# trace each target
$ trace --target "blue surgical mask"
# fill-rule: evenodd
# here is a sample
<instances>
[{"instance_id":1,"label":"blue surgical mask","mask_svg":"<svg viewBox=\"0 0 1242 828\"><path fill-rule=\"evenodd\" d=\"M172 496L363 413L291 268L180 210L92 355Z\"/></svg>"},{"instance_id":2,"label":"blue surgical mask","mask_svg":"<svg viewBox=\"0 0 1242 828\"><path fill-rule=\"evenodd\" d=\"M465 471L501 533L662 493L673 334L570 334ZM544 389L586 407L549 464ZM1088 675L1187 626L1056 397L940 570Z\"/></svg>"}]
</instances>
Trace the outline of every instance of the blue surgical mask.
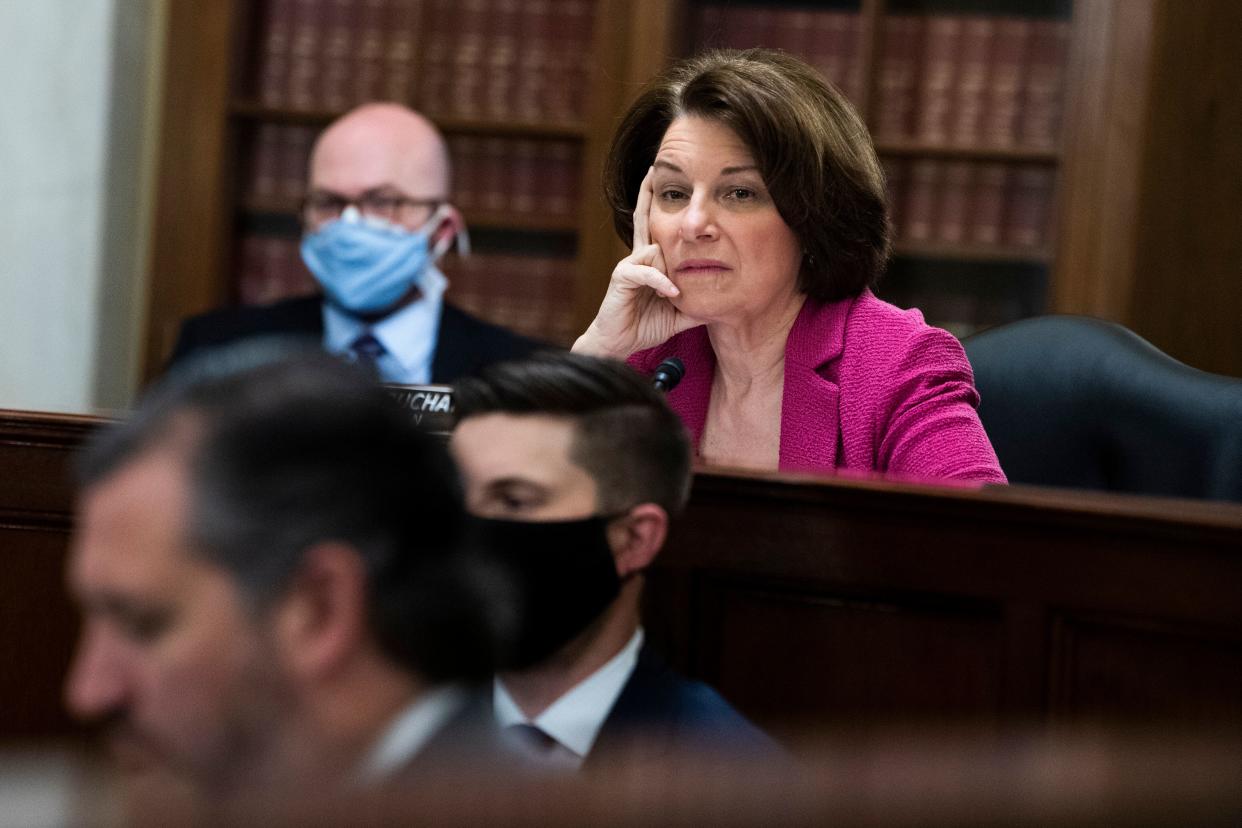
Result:
<instances>
[{"instance_id":1,"label":"blue surgical mask","mask_svg":"<svg viewBox=\"0 0 1242 828\"><path fill-rule=\"evenodd\" d=\"M421 282L440 251L432 252L429 237L444 215L445 206L440 207L420 229L412 232L389 223L360 217L351 205L338 220L331 221L302 239L301 250L303 259L331 302L347 311L357 314L378 313L389 309Z\"/></svg>"}]
</instances>

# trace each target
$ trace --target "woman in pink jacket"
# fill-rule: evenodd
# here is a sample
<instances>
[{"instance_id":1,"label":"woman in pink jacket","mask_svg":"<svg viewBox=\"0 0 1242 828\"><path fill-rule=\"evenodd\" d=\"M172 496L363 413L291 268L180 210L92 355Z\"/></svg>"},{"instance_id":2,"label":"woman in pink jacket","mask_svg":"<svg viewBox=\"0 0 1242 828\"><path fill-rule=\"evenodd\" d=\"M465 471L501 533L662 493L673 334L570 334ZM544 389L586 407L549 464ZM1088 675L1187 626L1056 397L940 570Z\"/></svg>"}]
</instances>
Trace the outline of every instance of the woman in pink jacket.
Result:
<instances>
[{"instance_id":1,"label":"woman in pink jacket","mask_svg":"<svg viewBox=\"0 0 1242 828\"><path fill-rule=\"evenodd\" d=\"M624 117L612 144L605 172L605 192L622 239L633 238L633 252L617 265L598 314L573 350L624 359L649 372L664 358L677 355L685 364L685 377L667 398L691 431L700 461L709 464L761 470L879 472L908 479L1002 483L1006 480L975 411L979 400L965 352L950 334L925 324L919 311L903 311L876 298L870 291L889 258L889 230L882 172L865 127L847 101L806 63L780 51L712 52L681 62L650 83Z\"/></svg>"}]
</instances>

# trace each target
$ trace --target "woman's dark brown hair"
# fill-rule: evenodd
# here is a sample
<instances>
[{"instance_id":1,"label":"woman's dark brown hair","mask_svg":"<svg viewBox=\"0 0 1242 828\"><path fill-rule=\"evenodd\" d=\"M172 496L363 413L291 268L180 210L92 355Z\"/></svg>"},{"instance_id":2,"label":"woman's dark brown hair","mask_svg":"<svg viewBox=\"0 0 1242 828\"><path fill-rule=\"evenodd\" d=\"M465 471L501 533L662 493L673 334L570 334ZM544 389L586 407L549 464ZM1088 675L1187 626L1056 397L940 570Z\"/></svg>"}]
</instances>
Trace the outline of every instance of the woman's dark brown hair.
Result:
<instances>
[{"instance_id":1,"label":"woman's dark brown hair","mask_svg":"<svg viewBox=\"0 0 1242 828\"><path fill-rule=\"evenodd\" d=\"M883 174L866 127L845 97L802 60L775 50L755 49L743 51L712 51L678 62L648 84L622 119L605 162L604 189L618 233L627 244L632 240L634 207L642 181L670 124L680 116L704 117L730 127L749 148L781 216L800 241L804 252L798 288L815 299L829 301L855 295L875 284L888 259L890 244Z\"/></svg>"}]
</instances>

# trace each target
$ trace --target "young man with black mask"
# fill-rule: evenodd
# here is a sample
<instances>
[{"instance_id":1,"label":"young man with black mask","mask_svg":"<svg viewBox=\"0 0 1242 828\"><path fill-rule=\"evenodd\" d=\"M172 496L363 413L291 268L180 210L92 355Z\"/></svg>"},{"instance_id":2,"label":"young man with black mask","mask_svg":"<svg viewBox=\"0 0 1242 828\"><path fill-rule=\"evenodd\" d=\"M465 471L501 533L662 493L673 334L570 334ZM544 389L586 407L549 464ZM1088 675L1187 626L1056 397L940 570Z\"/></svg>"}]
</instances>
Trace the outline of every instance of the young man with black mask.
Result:
<instances>
[{"instance_id":1,"label":"young man with black mask","mask_svg":"<svg viewBox=\"0 0 1242 828\"><path fill-rule=\"evenodd\" d=\"M690 483L690 445L683 425L648 381L621 363L575 354L546 354L528 360L497 365L457 385L458 423L450 445L462 473L478 542L509 562L526 587L525 620L516 662L524 667L498 675L493 688L497 721L540 763L572 769L618 759L637 760L674 751L707 751L752 757L780 750L709 687L677 676L645 644L639 615L644 573L664 543L670 518L684 507Z\"/></svg>"}]
</instances>

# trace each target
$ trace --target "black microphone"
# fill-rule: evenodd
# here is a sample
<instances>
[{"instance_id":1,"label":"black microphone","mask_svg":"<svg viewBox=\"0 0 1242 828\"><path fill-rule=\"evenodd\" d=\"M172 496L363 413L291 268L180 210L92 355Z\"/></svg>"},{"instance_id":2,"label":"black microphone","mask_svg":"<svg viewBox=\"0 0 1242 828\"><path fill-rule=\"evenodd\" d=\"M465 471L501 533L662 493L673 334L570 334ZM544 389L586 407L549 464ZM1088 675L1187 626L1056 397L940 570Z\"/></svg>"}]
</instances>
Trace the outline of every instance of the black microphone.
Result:
<instances>
[{"instance_id":1,"label":"black microphone","mask_svg":"<svg viewBox=\"0 0 1242 828\"><path fill-rule=\"evenodd\" d=\"M662 361L656 369L653 378L653 387L658 390L669 392L680 382L684 375L685 369L683 362L678 357L669 357Z\"/></svg>"}]
</instances>

